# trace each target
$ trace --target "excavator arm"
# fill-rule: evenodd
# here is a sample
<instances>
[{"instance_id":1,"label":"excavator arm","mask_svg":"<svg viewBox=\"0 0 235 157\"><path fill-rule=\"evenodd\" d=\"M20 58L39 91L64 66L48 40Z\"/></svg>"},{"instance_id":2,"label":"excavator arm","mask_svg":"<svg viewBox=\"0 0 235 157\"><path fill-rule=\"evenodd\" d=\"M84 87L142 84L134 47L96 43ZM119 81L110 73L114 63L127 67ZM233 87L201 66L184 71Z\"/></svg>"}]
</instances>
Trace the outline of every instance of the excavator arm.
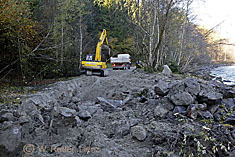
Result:
<instances>
[{"instance_id":1,"label":"excavator arm","mask_svg":"<svg viewBox=\"0 0 235 157\"><path fill-rule=\"evenodd\" d=\"M95 61L101 61L101 46L102 46L104 42L108 45L108 41L106 35L106 29L103 29L103 31L99 39L99 41L97 45L96 50Z\"/></svg>"},{"instance_id":2,"label":"excavator arm","mask_svg":"<svg viewBox=\"0 0 235 157\"><path fill-rule=\"evenodd\" d=\"M104 61L109 54L110 57L110 51L109 47L104 45L104 47L101 46L105 43L108 45L108 41L106 35L106 31L104 28L103 31L99 39L99 41L97 45L96 50L95 58L94 60L93 55L89 55L89 53L86 57L86 60L82 61L82 68L86 70L86 74L89 75L96 74L100 74L102 76L108 76L108 70L105 68L107 68L106 61ZM106 52L101 52L101 48L104 49L102 48L108 49L108 53Z\"/></svg>"}]
</instances>

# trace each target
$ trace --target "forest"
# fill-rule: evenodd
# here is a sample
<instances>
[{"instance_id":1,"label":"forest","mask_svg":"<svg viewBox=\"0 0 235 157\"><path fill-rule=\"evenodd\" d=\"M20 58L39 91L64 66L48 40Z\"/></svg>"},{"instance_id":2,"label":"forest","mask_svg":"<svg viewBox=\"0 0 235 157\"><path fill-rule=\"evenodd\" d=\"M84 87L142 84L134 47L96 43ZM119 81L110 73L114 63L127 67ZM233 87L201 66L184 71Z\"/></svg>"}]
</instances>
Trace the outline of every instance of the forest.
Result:
<instances>
[{"instance_id":1,"label":"forest","mask_svg":"<svg viewBox=\"0 0 235 157\"><path fill-rule=\"evenodd\" d=\"M226 43L226 39L215 37L216 33L213 28L205 28L194 23L196 16L192 12L191 7L193 0L65 0L0 0L0 80L9 79L16 79L26 83L36 79L42 79L75 76L79 74L80 70L80 63L87 53L94 54L96 45L100 34L104 28L106 29L112 56L122 53L128 53L132 56L133 62L141 60L147 64L146 70L151 72L158 71L163 65L167 64L175 67L176 71L183 71L195 65L208 64L212 61L219 61L230 58L224 53L222 43Z\"/></svg>"},{"instance_id":2,"label":"forest","mask_svg":"<svg viewBox=\"0 0 235 157\"><path fill-rule=\"evenodd\" d=\"M231 41L220 36L218 29L222 23L217 24L210 28L197 24L197 16L194 11L194 2L206 2L210 0L0 0L0 148L0 157L44 156L51 157L57 156L102 157L158 157L163 156L214 157L235 156L235 66L231 64L235 59L234 51L230 46L235 46ZM100 51L103 43L108 43L110 50L110 55L106 63ZM113 63L113 58L120 59L122 55L126 56L127 61ZM232 2L226 1L225 9L228 5L232 6ZM225 3L217 0L218 6ZM225 29L232 34L232 29ZM112 64L119 64L116 69ZM91 56L97 52L98 56ZM222 6L219 15L223 11ZM130 68L130 59L132 63Z\"/></svg>"}]
</instances>

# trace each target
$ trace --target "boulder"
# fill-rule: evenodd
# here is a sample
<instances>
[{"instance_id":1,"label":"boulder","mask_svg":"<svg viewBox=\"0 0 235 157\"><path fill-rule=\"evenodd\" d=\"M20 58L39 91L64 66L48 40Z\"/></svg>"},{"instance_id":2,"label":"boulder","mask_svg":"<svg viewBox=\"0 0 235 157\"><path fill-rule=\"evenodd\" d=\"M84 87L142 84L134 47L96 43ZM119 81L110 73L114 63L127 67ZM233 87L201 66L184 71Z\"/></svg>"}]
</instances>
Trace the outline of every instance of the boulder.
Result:
<instances>
[{"instance_id":1,"label":"boulder","mask_svg":"<svg viewBox=\"0 0 235 157\"><path fill-rule=\"evenodd\" d=\"M229 98L227 99L223 99L221 103L222 104L224 104L225 105L227 109L235 108L235 98Z\"/></svg>"},{"instance_id":2,"label":"boulder","mask_svg":"<svg viewBox=\"0 0 235 157\"><path fill-rule=\"evenodd\" d=\"M28 115L33 116L34 113L38 112L36 105L34 105L33 101L30 99L28 100L23 101L21 105L19 105L19 107L18 112L19 112L18 114L23 116L24 115Z\"/></svg>"},{"instance_id":3,"label":"boulder","mask_svg":"<svg viewBox=\"0 0 235 157\"><path fill-rule=\"evenodd\" d=\"M154 90L157 95L159 95L163 96L167 95L167 94L169 90L169 83L161 80L159 80L157 84L154 86Z\"/></svg>"},{"instance_id":4,"label":"boulder","mask_svg":"<svg viewBox=\"0 0 235 157\"><path fill-rule=\"evenodd\" d=\"M97 103L99 103L104 111L115 111L121 109L118 107L122 106L122 101L114 101L116 100L111 101L104 99L106 98L101 97L97 97Z\"/></svg>"},{"instance_id":5,"label":"boulder","mask_svg":"<svg viewBox=\"0 0 235 157\"><path fill-rule=\"evenodd\" d=\"M168 111L168 110L159 105L157 106L156 107L154 111L154 114L155 118L163 118L167 115Z\"/></svg>"},{"instance_id":6,"label":"boulder","mask_svg":"<svg viewBox=\"0 0 235 157\"><path fill-rule=\"evenodd\" d=\"M175 113L186 114L187 112L186 107L182 106L175 106L173 112Z\"/></svg>"},{"instance_id":7,"label":"boulder","mask_svg":"<svg viewBox=\"0 0 235 157\"><path fill-rule=\"evenodd\" d=\"M155 143L153 144L159 145L163 143L166 143L167 145L167 138L171 136L171 137L174 136L177 131L177 127L171 123L167 122L153 121L147 126L148 131L151 135L151 140Z\"/></svg>"},{"instance_id":8,"label":"boulder","mask_svg":"<svg viewBox=\"0 0 235 157\"><path fill-rule=\"evenodd\" d=\"M80 99L77 97L72 97L71 102L76 104L76 103L80 102Z\"/></svg>"},{"instance_id":9,"label":"boulder","mask_svg":"<svg viewBox=\"0 0 235 157\"><path fill-rule=\"evenodd\" d=\"M223 94L213 91L208 91L204 90L199 93L199 98L200 102L204 102L208 104L211 104L212 105L221 101L223 97Z\"/></svg>"},{"instance_id":10,"label":"boulder","mask_svg":"<svg viewBox=\"0 0 235 157\"><path fill-rule=\"evenodd\" d=\"M131 133L132 137L133 137L140 141L144 141L145 140L147 136L147 132L142 126L138 125L131 128Z\"/></svg>"},{"instance_id":11,"label":"boulder","mask_svg":"<svg viewBox=\"0 0 235 157\"><path fill-rule=\"evenodd\" d=\"M0 146L3 150L3 148L7 150L7 152L14 153L15 153L19 150L16 149L20 146L21 142L21 128L23 128L19 125L11 123L10 123L6 125L4 129L3 127L0 131Z\"/></svg>"},{"instance_id":12,"label":"boulder","mask_svg":"<svg viewBox=\"0 0 235 157\"><path fill-rule=\"evenodd\" d=\"M168 65L164 65L163 68L162 74L169 75L173 74L172 73L172 72Z\"/></svg>"},{"instance_id":13,"label":"boulder","mask_svg":"<svg viewBox=\"0 0 235 157\"><path fill-rule=\"evenodd\" d=\"M87 120L91 118L92 117L90 113L88 111L84 110L78 112L78 117L82 119L83 120Z\"/></svg>"},{"instance_id":14,"label":"boulder","mask_svg":"<svg viewBox=\"0 0 235 157\"><path fill-rule=\"evenodd\" d=\"M166 109L172 111L174 108L174 104L172 104L171 100L169 98L165 97L163 97L163 98L157 101L157 105L160 105Z\"/></svg>"},{"instance_id":15,"label":"boulder","mask_svg":"<svg viewBox=\"0 0 235 157\"><path fill-rule=\"evenodd\" d=\"M65 117L75 117L76 115L76 110L71 109L64 107L54 107L55 112L58 114L58 113Z\"/></svg>"},{"instance_id":16,"label":"boulder","mask_svg":"<svg viewBox=\"0 0 235 157\"><path fill-rule=\"evenodd\" d=\"M99 108L100 110L100 107L96 106L89 106L87 109L87 110L91 115L92 116L96 113Z\"/></svg>"},{"instance_id":17,"label":"boulder","mask_svg":"<svg viewBox=\"0 0 235 157\"><path fill-rule=\"evenodd\" d=\"M19 125L20 123L21 125L25 123L27 123L31 121L31 118L28 116L21 116L18 121L19 121Z\"/></svg>"},{"instance_id":18,"label":"boulder","mask_svg":"<svg viewBox=\"0 0 235 157\"><path fill-rule=\"evenodd\" d=\"M3 119L9 121L14 121L15 118L12 113L8 112L10 113L6 113L2 115L0 119Z\"/></svg>"},{"instance_id":19,"label":"boulder","mask_svg":"<svg viewBox=\"0 0 235 157\"><path fill-rule=\"evenodd\" d=\"M129 121L125 120L117 120L111 123L113 129L114 127L114 132L117 138L118 137L122 137L128 135L130 132L130 125Z\"/></svg>"},{"instance_id":20,"label":"boulder","mask_svg":"<svg viewBox=\"0 0 235 157\"><path fill-rule=\"evenodd\" d=\"M183 93L178 93L174 95L173 95L170 97L173 103L178 106L184 105L188 105L193 103L194 102L194 98L187 92L181 92Z\"/></svg>"},{"instance_id":21,"label":"boulder","mask_svg":"<svg viewBox=\"0 0 235 157\"><path fill-rule=\"evenodd\" d=\"M174 80L170 82L169 86L170 90L169 89L168 95L176 95L174 94L185 92L185 85L183 81L179 80Z\"/></svg>"},{"instance_id":22,"label":"boulder","mask_svg":"<svg viewBox=\"0 0 235 157\"><path fill-rule=\"evenodd\" d=\"M38 94L31 97L27 99L22 102L22 105L31 104L32 106L32 104L37 106L37 109L41 110L40 109L50 110L52 105L56 103L56 101L50 94L44 93L38 93Z\"/></svg>"},{"instance_id":23,"label":"boulder","mask_svg":"<svg viewBox=\"0 0 235 157\"><path fill-rule=\"evenodd\" d=\"M186 88L185 91L186 91L191 94L196 95L199 93L201 88L200 89L200 85L199 82L195 79L189 78L187 78L183 80L185 84Z\"/></svg>"}]
</instances>

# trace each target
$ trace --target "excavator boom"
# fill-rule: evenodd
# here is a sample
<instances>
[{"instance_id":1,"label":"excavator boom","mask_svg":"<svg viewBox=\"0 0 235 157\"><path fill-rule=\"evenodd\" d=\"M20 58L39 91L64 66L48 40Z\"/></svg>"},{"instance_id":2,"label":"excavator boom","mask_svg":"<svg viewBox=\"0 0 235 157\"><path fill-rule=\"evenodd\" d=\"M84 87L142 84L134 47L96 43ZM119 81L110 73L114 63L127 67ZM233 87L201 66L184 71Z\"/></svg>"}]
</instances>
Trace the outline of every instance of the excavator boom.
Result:
<instances>
[{"instance_id":1,"label":"excavator boom","mask_svg":"<svg viewBox=\"0 0 235 157\"><path fill-rule=\"evenodd\" d=\"M108 41L106 35L106 31L104 28L103 31L99 39L99 42L97 43L96 50L95 58L93 58L94 56L89 54L86 56L86 60L82 61L82 68L86 70L87 75L93 75L91 74L95 73L93 74L98 73L102 76L107 76L108 74L106 62L106 58L103 52L101 54L101 49L104 42L108 45ZM111 55L110 54L110 50L106 45L106 49L108 48L109 51L107 56Z\"/></svg>"},{"instance_id":2,"label":"excavator boom","mask_svg":"<svg viewBox=\"0 0 235 157\"><path fill-rule=\"evenodd\" d=\"M99 41L96 48L96 52L95 61L101 61L101 47L105 41L108 46L108 41L106 35L106 31L104 28L103 31L99 39Z\"/></svg>"}]
</instances>

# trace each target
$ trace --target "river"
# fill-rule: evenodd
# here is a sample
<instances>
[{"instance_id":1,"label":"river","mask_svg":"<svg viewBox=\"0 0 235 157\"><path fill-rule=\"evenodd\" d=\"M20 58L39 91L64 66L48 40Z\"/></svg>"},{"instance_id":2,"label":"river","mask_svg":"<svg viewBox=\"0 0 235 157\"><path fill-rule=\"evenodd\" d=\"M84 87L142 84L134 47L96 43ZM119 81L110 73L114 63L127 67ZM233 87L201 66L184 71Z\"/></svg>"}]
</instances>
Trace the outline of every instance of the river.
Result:
<instances>
[{"instance_id":1,"label":"river","mask_svg":"<svg viewBox=\"0 0 235 157\"><path fill-rule=\"evenodd\" d=\"M212 70L211 71L211 75L217 77L221 77L224 83L230 85L235 85L235 65L231 65L233 66L223 66L216 68Z\"/></svg>"}]
</instances>

